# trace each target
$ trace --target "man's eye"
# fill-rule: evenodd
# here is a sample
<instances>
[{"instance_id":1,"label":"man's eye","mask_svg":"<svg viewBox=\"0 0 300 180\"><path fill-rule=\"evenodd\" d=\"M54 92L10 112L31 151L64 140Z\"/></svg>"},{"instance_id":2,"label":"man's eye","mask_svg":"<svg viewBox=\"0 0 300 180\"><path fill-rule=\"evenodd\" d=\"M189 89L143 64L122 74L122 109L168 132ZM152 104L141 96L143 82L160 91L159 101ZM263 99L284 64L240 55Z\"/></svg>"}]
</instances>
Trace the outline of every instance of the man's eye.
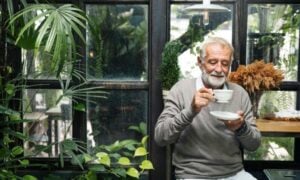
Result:
<instances>
[{"instance_id":1,"label":"man's eye","mask_svg":"<svg viewBox=\"0 0 300 180\"><path fill-rule=\"evenodd\" d=\"M227 67L230 65L227 63L222 63L222 66Z\"/></svg>"},{"instance_id":2,"label":"man's eye","mask_svg":"<svg viewBox=\"0 0 300 180\"><path fill-rule=\"evenodd\" d=\"M208 61L209 64L215 64L219 61L213 60Z\"/></svg>"}]
</instances>

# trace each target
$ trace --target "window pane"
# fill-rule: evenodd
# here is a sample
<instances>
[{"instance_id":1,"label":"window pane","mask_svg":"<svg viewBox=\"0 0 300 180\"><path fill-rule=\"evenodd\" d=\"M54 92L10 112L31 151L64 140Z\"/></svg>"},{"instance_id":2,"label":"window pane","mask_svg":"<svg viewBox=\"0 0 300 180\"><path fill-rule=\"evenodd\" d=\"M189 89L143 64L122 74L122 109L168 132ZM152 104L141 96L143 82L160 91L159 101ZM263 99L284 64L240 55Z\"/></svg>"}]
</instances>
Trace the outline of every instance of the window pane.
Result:
<instances>
[{"instance_id":1,"label":"window pane","mask_svg":"<svg viewBox=\"0 0 300 180\"><path fill-rule=\"evenodd\" d=\"M285 72L285 80L297 80L298 62L299 40L299 30L300 20L296 20L300 18L300 5L294 4L295 5L283 4L252 4L248 6L248 22L247 29L248 27L247 48L247 56L246 60L247 64L252 62L258 59L264 59L265 62L272 62Z\"/></svg>"},{"instance_id":2,"label":"window pane","mask_svg":"<svg viewBox=\"0 0 300 180\"><path fill-rule=\"evenodd\" d=\"M34 51L32 50L24 50L23 48L22 53L22 62L24 63L23 68L23 73L27 78L28 79L57 79L56 76L56 70L52 69L53 66L55 66L55 62L51 60L52 56L49 53L40 51L36 52L38 54L34 56ZM64 80L67 77L69 77L72 69L72 63L67 64L69 62L65 62L66 64L65 64L61 74L61 76Z\"/></svg>"},{"instance_id":3,"label":"window pane","mask_svg":"<svg viewBox=\"0 0 300 180\"><path fill-rule=\"evenodd\" d=\"M211 36L220 36L226 38L230 43L232 40L232 13L233 9L232 5L224 4L218 4L222 10L216 12L216 11L211 12L199 9L195 10L189 10L189 8L196 6L194 5L175 4L171 6L171 30L170 34L171 36L170 40L178 40L186 46L179 52L178 61L180 67L181 73L181 77L186 78L198 77L200 73L199 67L196 65L197 61L196 54L200 44L206 37Z\"/></svg>"},{"instance_id":4,"label":"window pane","mask_svg":"<svg viewBox=\"0 0 300 180\"><path fill-rule=\"evenodd\" d=\"M259 117L266 119L274 119L274 118L278 119L282 118L282 114L287 117L292 116L293 118L296 111L296 92L286 91L266 91L262 96L259 103ZM254 152L245 152L245 159L250 160L283 160L281 161L290 160L294 160L294 137L289 138L271 137L262 137L262 143L258 150Z\"/></svg>"},{"instance_id":5,"label":"window pane","mask_svg":"<svg viewBox=\"0 0 300 180\"><path fill-rule=\"evenodd\" d=\"M72 106L70 98L63 98L56 105L56 102L61 94L62 94L62 90L38 89L28 89L23 92L23 106L24 114L23 118L32 121L28 123L24 123L24 133L29 136L29 141L25 142L24 147L25 151L25 155L35 154L36 148L32 145L48 145L56 142L60 142L67 138L72 138ZM58 144L51 146L48 153L44 152L38 153L37 157L57 157L59 153Z\"/></svg>"},{"instance_id":6,"label":"window pane","mask_svg":"<svg viewBox=\"0 0 300 180\"><path fill-rule=\"evenodd\" d=\"M295 111L296 109L296 92L286 91L266 91L261 98L260 102L259 103L259 117L263 117L261 118L267 117L277 112L286 112L286 113Z\"/></svg>"},{"instance_id":7,"label":"window pane","mask_svg":"<svg viewBox=\"0 0 300 180\"><path fill-rule=\"evenodd\" d=\"M273 160L290 161L294 160L294 138L288 137L290 138L276 137L263 137L262 140L261 146L254 152L245 152L245 157L243 157L247 160Z\"/></svg>"},{"instance_id":8,"label":"window pane","mask_svg":"<svg viewBox=\"0 0 300 180\"><path fill-rule=\"evenodd\" d=\"M87 46L86 50L87 72L87 78L90 79L113 80L129 80L146 81L148 77L147 75L148 57L148 10L146 5L87 5L86 10L87 14L91 21L87 31Z\"/></svg>"},{"instance_id":9,"label":"window pane","mask_svg":"<svg viewBox=\"0 0 300 180\"><path fill-rule=\"evenodd\" d=\"M130 90L123 91L121 90L110 90L107 99L88 99L87 130L88 128L88 147L94 147L103 144L111 144L117 140L121 140L129 138L140 140L142 136L134 131L127 129L131 126L138 126L142 122L147 124L148 110L148 94L146 91Z\"/></svg>"}]
</instances>

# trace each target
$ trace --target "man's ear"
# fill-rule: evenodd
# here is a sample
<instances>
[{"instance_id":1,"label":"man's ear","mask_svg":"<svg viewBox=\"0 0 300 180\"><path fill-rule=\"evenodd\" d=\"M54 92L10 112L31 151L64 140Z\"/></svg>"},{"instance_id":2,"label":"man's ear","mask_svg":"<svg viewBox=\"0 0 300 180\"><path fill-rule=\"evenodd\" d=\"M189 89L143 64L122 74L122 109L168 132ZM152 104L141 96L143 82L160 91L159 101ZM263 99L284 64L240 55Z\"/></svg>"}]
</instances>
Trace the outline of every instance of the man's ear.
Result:
<instances>
[{"instance_id":1,"label":"man's ear","mask_svg":"<svg viewBox=\"0 0 300 180\"><path fill-rule=\"evenodd\" d=\"M202 68L202 62L200 56L197 56L197 63L200 68L201 70Z\"/></svg>"}]
</instances>

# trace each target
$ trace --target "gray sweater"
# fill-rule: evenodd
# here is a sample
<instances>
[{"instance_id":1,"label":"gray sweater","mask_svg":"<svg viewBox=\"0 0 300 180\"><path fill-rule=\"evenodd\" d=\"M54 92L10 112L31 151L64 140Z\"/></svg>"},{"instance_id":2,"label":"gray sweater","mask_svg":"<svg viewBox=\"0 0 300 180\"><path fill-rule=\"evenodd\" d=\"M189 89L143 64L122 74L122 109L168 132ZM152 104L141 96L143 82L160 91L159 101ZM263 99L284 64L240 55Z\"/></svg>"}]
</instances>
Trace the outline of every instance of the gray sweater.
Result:
<instances>
[{"instance_id":1,"label":"gray sweater","mask_svg":"<svg viewBox=\"0 0 300 180\"><path fill-rule=\"evenodd\" d=\"M186 79L180 81L173 86L165 101L165 107L158 120L155 127L155 141L162 146L170 144L174 144L172 162L175 167L175 173L177 178L221 178L233 175L243 168L241 147L247 150L252 151L256 150L260 144L261 134L256 128L251 109L251 103L247 92L239 85L231 83L227 83L228 89L234 89L232 100L229 103L223 104L212 102L207 106L202 108L199 113L194 113L191 107L191 103L196 90L196 79ZM208 113L213 110L236 112L240 110L244 111L244 116L246 123L246 128L242 135L227 129L223 122Z\"/></svg>"}]
</instances>

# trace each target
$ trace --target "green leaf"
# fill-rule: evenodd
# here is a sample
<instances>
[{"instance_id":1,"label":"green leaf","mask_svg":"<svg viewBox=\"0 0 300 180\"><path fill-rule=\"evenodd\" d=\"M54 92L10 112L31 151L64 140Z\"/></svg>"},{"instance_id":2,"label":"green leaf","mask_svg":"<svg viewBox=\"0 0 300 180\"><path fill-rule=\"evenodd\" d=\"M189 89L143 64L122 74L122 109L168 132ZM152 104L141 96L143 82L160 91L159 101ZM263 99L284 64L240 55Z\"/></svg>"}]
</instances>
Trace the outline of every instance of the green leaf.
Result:
<instances>
[{"instance_id":1,"label":"green leaf","mask_svg":"<svg viewBox=\"0 0 300 180\"><path fill-rule=\"evenodd\" d=\"M19 113L15 113L11 115L9 115L9 119L12 121L20 120L21 118Z\"/></svg>"},{"instance_id":2,"label":"green leaf","mask_svg":"<svg viewBox=\"0 0 300 180\"><path fill-rule=\"evenodd\" d=\"M125 179L126 175L126 170L123 168L114 168L116 169L112 169L112 173L118 176L124 177Z\"/></svg>"},{"instance_id":3,"label":"green leaf","mask_svg":"<svg viewBox=\"0 0 300 180\"><path fill-rule=\"evenodd\" d=\"M148 154L146 149L144 147L140 147L136 149L134 154L135 158L137 156L144 156Z\"/></svg>"},{"instance_id":4,"label":"green leaf","mask_svg":"<svg viewBox=\"0 0 300 180\"><path fill-rule=\"evenodd\" d=\"M118 163L125 166L132 164L131 163L129 159L130 158L125 157L121 157L120 159L119 157Z\"/></svg>"},{"instance_id":5,"label":"green leaf","mask_svg":"<svg viewBox=\"0 0 300 180\"><path fill-rule=\"evenodd\" d=\"M149 136L144 136L142 139L141 143L145 146Z\"/></svg>"},{"instance_id":6,"label":"green leaf","mask_svg":"<svg viewBox=\"0 0 300 180\"><path fill-rule=\"evenodd\" d=\"M43 152L50 153L51 151L51 147L53 146L49 145L45 146L46 145L35 145L34 153L38 153L37 154L41 152Z\"/></svg>"},{"instance_id":7,"label":"green leaf","mask_svg":"<svg viewBox=\"0 0 300 180\"><path fill-rule=\"evenodd\" d=\"M84 156L84 162L88 162L92 160L92 158L90 154L88 154L84 153L83 158Z\"/></svg>"},{"instance_id":8,"label":"green leaf","mask_svg":"<svg viewBox=\"0 0 300 180\"><path fill-rule=\"evenodd\" d=\"M38 33L38 31L34 30L33 26L29 28L28 28L27 32L22 35L19 39L17 43L16 41L16 45L25 49L30 50L35 48L35 43Z\"/></svg>"},{"instance_id":9,"label":"green leaf","mask_svg":"<svg viewBox=\"0 0 300 180\"><path fill-rule=\"evenodd\" d=\"M129 150L132 151L134 151L136 149L134 145L130 144L126 145L123 147Z\"/></svg>"},{"instance_id":10,"label":"green leaf","mask_svg":"<svg viewBox=\"0 0 300 180\"><path fill-rule=\"evenodd\" d=\"M10 83L6 84L5 89L6 93L10 95L13 95L15 90L15 86L12 84L8 84Z\"/></svg>"},{"instance_id":11,"label":"green leaf","mask_svg":"<svg viewBox=\"0 0 300 180\"><path fill-rule=\"evenodd\" d=\"M25 175L24 177L23 175L23 180L39 180L37 178L31 175Z\"/></svg>"},{"instance_id":12,"label":"green leaf","mask_svg":"<svg viewBox=\"0 0 300 180\"><path fill-rule=\"evenodd\" d=\"M89 165L89 170L98 172L102 172L106 171L106 169L103 165L99 164L95 164L90 166Z\"/></svg>"},{"instance_id":13,"label":"green leaf","mask_svg":"<svg viewBox=\"0 0 300 180\"><path fill-rule=\"evenodd\" d=\"M79 155L73 154L72 153L71 164L73 165L77 165L81 166L84 161L84 155L82 154L77 154Z\"/></svg>"},{"instance_id":14,"label":"green leaf","mask_svg":"<svg viewBox=\"0 0 300 180\"><path fill-rule=\"evenodd\" d=\"M85 112L86 111L85 106L83 103L77 103L74 107L74 109L78 111Z\"/></svg>"},{"instance_id":15,"label":"green leaf","mask_svg":"<svg viewBox=\"0 0 300 180\"><path fill-rule=\"evenodd\" d=\"M8 149L2 148L0 150L0 159L4 158L8 156L9 156L10 152Z\"/></svg>"},{"instance_id":16,"label":"green leaf","mask_svg":"<svg viewBox=\"0 0 300 180\"><path fill-rule=\"evenodd\" d=\"M86 180L97 180L97 174L93 171L88 171L88 172L85 176ZM102 167L104 168L103 165Z\"/></svg>"},{"instance_id":17,"label":"green leaf","mask_svg":"<svg viewBox=\"0 0 300 180\"><path fill-rule=\"evenodd\" d=\"M145 161L142 161L141 165L139 167L144 170L145 168L147 170L154 169L152 162L148 160L143 160Z\"/></svg>"},{"instance_id":18,"label":"green leaf","mask_svg":"<svg viewBox=\"0 0 300 180\"><path fill-rule=\"evenodd\" d=\"M110 167L110 162L111 164L110 158L108 154L104 152L100 152L95 155L99 158L98 159L99 163L102 164L106 165L106 166Z\"/></svg>"},{"instance_id":19,"label":"green leaf","mask_svg":"<svg viewBox=\"0 0 300 180\"><path fill-rule=\"evenodd\" d=\"M142 134L142 135L146 135L147 133L147 126L145 122L141 122L139 125L140 130Z\"/></svg>"},{"instance_id":20,"label":"green leaf","mask_svg":"<svg viewBox=\"0 0 300 180\"><path fill-rule=\"evenodd\" d=\"M14 141L10 139L8 135L4 137L3 140L4 144L8 144Z\"/></svg>"},{"instance_id":21,"label":"green leaf","mask_svg":"<svg viewBox=\"0 0 300 180\"><path fill-rule=\"evenodd\" d=\"M21 165L25 166L29 165L29 160L25 159L26 160L21 160L20 163Z\"/></svg>"},{"instance_id":22,"label":"green leaf","mask_svg":"<svg viewBox=\"0 0 300 180\"><path fill-rule=\"evenodd\" d=\"M61 142L63 146L64 151L73 150L77 151L78 149L78 147L76 143L70 139L67 139Z\"/></svg>"},{"instance_id":23,"label":"green leaf","mask_svg":"<svg viewBox=\"0 0 300 180\"><path fill-rule=\"evenodd\" d=\"M20 146L15 146L14 148L13 146L12 153L11 151L12 156L15 156L19 155L23 153L23 148Z\"/></svg>"},{"instance_id":24,"label":"green leaf","mask_svg":"<svg viewBox=\"0 0 300 180\"><path fill-rule=\"evenodd\" d=\"M126 174L132 177L139 178L140 174L138 170L134 168L132 168L132 167L128 169Z\"/></svg>"},{"instance_id":25,"label":"green leaf","mask_svg":"<svg viewBox=\"0 0 300 180\"><path fill-rule=\"evenodd\" d=\"M122 156L118 153L113 153L108 155L112 158L118 159Z\"/></svg>"}]
</instances>

